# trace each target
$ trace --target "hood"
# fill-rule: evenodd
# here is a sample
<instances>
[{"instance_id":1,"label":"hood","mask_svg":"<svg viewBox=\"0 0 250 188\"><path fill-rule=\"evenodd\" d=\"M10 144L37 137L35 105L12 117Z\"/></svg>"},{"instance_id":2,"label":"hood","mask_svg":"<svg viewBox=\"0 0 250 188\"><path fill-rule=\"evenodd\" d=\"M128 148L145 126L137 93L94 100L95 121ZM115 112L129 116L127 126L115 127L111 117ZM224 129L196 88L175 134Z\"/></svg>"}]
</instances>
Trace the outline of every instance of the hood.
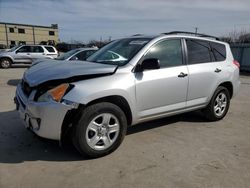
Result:
<instances>
[{"instance_id":1,"label":"hood","mask_svg":"<svg viewBox=\"0 0 250 188\"><path fill-rule=\"evenodd\" d=\"M103 75L112 74L116 71L117 67L117 65L112 65L95 63L83 61L71 61L69 64L67 61L47 60L30 67L28 70L26 70L23 77L24 81L28 83L30 87L34 87L49 81L62 80L71 79L80 80L82 76L83 80L87 76L91 77Z\"/></svg>"}]
</instances>

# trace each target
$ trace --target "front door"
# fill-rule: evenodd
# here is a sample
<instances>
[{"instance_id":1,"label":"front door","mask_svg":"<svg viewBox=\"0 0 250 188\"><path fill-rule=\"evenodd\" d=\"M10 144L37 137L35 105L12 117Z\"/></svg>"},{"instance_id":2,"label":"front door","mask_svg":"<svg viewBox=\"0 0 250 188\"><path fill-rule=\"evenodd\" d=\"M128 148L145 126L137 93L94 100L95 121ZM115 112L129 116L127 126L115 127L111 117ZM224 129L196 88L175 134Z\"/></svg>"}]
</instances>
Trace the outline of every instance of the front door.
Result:
<instances>
[{"instance_id":1,"label":"front door","mask_svg":"<svg viewBox=\"0 0 250 188\"><path fill-rule=\"evenodd\" d=\"M153 115L160 116L166 113L185 108L186 104L187 91L188 83L188 73L187 66L183 62L182 44L180 39L167 39L159 42L153 45L143 58L146 59L156 58L156 59L160 60L160 69L152 70L144 70L143 72L135 73L136 87L136 97L137 105L139 113L139 118L146 118Z\"/></svg>"},{"instance_id":2,"label":"front door","mask_svg":"<svg viewBox=\"0 0 250 188\"><path fill-rule=\"evenodd\" d=\"M31 55L31 46L23 46L21 47L17 50L16 51L14 57L13 57L15 62L25 63L29 63L32 62Z\"/></svg>"}]
</instances>

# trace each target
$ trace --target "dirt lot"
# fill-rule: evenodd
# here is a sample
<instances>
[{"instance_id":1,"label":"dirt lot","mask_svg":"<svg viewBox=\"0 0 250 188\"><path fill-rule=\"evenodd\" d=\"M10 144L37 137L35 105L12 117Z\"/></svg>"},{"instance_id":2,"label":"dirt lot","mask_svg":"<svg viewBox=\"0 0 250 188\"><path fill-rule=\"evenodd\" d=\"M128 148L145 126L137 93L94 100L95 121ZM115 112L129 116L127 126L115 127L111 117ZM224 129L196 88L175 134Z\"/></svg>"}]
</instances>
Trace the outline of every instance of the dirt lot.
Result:
<instances>
[{"instance_id":1,"label":"dirt lot","mask_svg":"<svg viewBox=\"0 0 250 188\"><path fill-rule=\"evenodd\" d=\"M74 149L61 149L56 142L42 139L35 136L24 128L13 103L15 88L26 67L18 67L6 70L0 69L0 188L11 187L94 187L144 187L182 187L186 188L203 187L231 187L235 188L250 187L250 76L241 76L242 82L240 93L232 100L230 111L223 121L212 123L207 122L197 113L190 113L143 124L130 128L121 147L115 152L108 156L92 160L83 159Z\"/></svg>"}]
</instances>

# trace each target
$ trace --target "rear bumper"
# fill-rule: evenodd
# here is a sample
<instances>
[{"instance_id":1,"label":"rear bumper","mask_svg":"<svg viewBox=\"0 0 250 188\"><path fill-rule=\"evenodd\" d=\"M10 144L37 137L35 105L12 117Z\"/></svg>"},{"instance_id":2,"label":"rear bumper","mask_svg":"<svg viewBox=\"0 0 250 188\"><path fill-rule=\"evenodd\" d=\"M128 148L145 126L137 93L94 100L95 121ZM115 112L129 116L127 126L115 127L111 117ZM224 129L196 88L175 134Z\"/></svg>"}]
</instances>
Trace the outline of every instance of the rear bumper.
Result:
<instances>
[{"instance_id":1,"label":"rear bumper","mask_svg":"<svg viewBox=\"0 0 250 188\"><path fill-rule=\"evenodd\" d=\"M15 100L18 112L25 125L25 127L30 129L31 130L36 134L42 137L55 140L60 140L61 134L61 127L65 116L68 110L69 110L75 107L67 105L61 103L53 102L55 101L45 102L35 102L31 100L33 94L34 97L34 91L31 93L29 98L26 97L21 88L21 87L20 83L17 87Z\"/></svg>"},{"instance_id":2,"label":"rear bumper","mask_svg":"<svg viewBox=\"0 0 250 188\"><path fill-rule=\"evenodd\" d=\"M241 83L241 82L239 79L237 82L236 80L236 84L235 82L233 89L234 87L233 96L233 97L237 95L239 91Z\"/></svg>"},{"instance_id":3,"label":"rear bumper","mask_svg":"<svg viewBox=\"0 0 250 188\"><path fill-rule=\"evenodd\" d=\"M239 69L237 68L234 72L232 81L233 85L233 96L232 97L236 96L238 94L240 87L241 83L240 78Z\"/></svg>"}]
</instances>

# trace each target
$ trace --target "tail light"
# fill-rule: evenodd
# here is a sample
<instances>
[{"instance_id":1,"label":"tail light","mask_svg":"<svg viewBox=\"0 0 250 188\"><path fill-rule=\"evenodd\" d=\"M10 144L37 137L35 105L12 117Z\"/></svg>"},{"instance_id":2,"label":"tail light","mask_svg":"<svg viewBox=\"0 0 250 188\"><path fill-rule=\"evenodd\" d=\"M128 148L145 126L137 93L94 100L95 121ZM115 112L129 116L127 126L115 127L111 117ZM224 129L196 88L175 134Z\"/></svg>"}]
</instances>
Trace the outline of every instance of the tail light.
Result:
<instances>
[{"instance_id":1,"label":"tail light","mask_svg":"<svg viewBox=\"0 0 250 188\"><path fill-rule=\"evenodd\" d=\"M236 60L234 60L233 63L235 65L239 68L240 68L240 63Z\"/></svg>"}]
</instances>

